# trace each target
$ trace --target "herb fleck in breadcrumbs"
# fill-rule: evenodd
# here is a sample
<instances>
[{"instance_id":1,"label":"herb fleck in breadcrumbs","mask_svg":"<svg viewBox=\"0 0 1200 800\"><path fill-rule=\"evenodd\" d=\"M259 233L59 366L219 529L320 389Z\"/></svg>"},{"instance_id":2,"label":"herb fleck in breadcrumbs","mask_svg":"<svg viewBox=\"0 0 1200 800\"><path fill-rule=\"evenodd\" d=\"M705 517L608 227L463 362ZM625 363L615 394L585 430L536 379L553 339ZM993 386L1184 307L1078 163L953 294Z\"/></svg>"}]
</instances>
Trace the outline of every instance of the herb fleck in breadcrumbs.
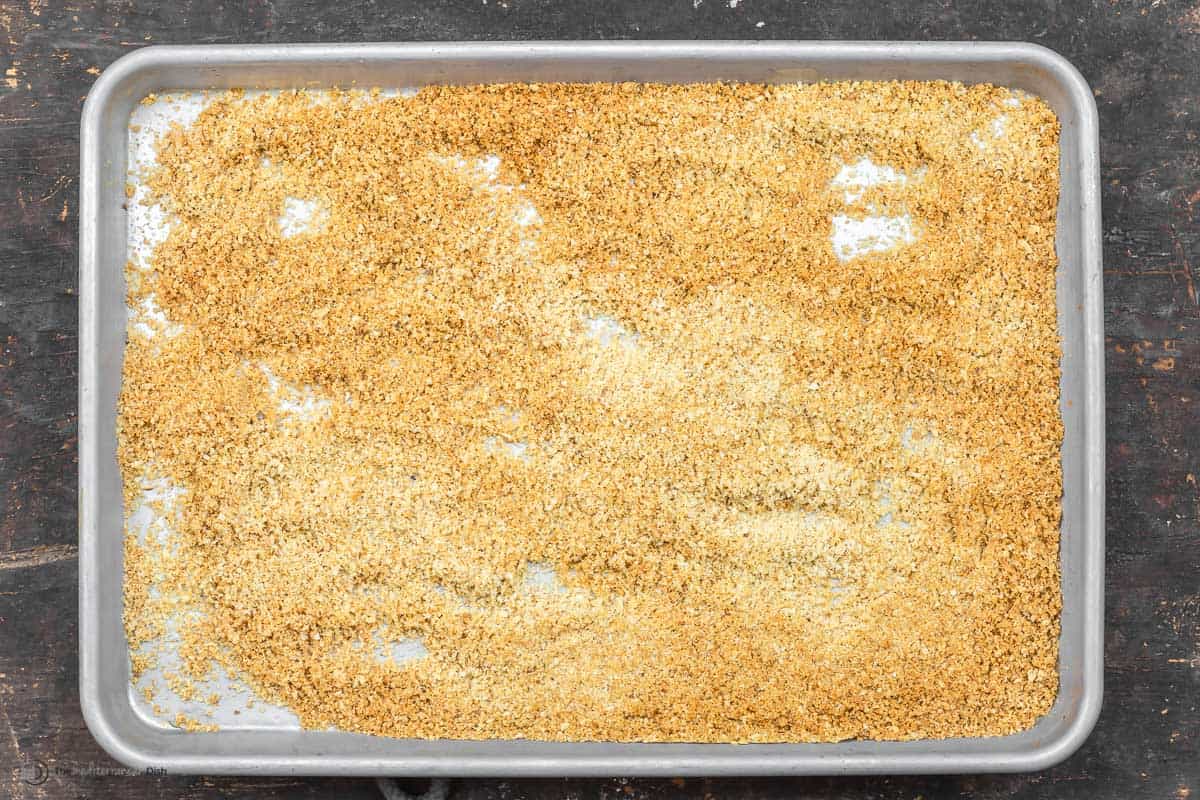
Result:
<instances>
[{"instance_id":1,"label":"herb fleck in breadcrumbs","mask_svg":"<svg viewBox=\"0 0 1200 800\"><path fill-rule=\"evenodd\" d=\"M194 125L165 134L148 188L174 221L145 271L129 265L129 306L152 298L178 332L152 336L131 325L120 402L118 453L130 509L144 480L165 479L182 488L170 547L126 537L126 627L134 653L179 615L183 674L199 682L218 664L311 726L411 737L643 741L818 741L1000 735L1027 728L1050 708L1057 691L1061 421L1055 299L1058 121L1043 102L992 86L929 82L791 85L509 85L424 88L412 98L357 92L216 95ZM904 218L903 237L875 237L857 258L834 252L833 230ZM834 177L864 157L906 178L852 186ZM386 646L413 640L425 649L412 658L389 657ZM310 223L281 228L281 218L299 208Z\"/></svg>"}]
</instances>

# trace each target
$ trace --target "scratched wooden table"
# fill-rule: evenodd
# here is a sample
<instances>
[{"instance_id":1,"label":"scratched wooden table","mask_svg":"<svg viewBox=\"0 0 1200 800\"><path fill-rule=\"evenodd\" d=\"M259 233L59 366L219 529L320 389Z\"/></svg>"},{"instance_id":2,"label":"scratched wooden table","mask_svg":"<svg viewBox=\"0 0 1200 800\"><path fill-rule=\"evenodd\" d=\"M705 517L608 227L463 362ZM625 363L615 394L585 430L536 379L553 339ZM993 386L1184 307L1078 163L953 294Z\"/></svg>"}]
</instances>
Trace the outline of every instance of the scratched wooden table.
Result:
<instances>
[{"instance_id":1,"label":"scratched wooden table","mask_svg":"<svg viewBox=\"0 0 1200 800\"><path fill-rule=\"evenodd\" d=\"M221 4L0 0L0 422L0 722L0 798L297 797L382 798L372 780L172 777L127 774L95 745L81 718L77 694L76 433L78 120L83 97L101 69L133 48L152 43L414 40L564 38L995 39L1036 41L1057 49L1079 66L1096 91L1101 120L1104 199L1108 454L1108 515L1106 695L1100 724L1082 751L1057 768L1031 775L846 779L452 781L446 789L452 798L727 798L860 797L1185 798L1200 791L1200 715L1200 488L1200 302L1196 261L1200 254L1200 6L1161 0L967 2L838 0L827 7L773 0L626 0L622 2L494 0L383 4L365 0L254 0ZM412 795L426 790L418 781L403 788Z\"/></svg>"}]
</instances>

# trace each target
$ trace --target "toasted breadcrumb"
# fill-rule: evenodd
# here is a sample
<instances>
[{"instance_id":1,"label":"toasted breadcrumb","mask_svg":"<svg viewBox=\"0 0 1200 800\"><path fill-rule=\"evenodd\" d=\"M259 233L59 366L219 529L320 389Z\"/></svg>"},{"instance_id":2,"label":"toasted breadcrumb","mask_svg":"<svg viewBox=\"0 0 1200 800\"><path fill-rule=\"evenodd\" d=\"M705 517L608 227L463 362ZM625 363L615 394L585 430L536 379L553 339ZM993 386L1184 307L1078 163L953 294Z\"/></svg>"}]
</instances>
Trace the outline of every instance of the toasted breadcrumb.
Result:
<instances>
[{"instance_id":1,"label":"toasted breadcrumb","mask_svg":"<svg viewBox=\"0 0 1200 800\"><path fill-rule=\"evenodd\" d=\"M151 478L180 486L171 547L126 538L126 632L134 652L179 617L184 673L197 682L217 663L310 726L410 737L633 741L782 742L1004 735L1030 727L1057 696L1061 420L1055 295L1058 122L1044 102L992 86L934 82L841 83L778 86L645 84L428 86L410 98L352 92L215 95L195 124L165 134L148 189L174 222L145 270L127 266L130 308L152 299L178 333L151 335L130 325L119 414L119 458L128 510ZM890 170L877 182L838 176L865 156ZM855 253L830 240L882 225Z\"/></svg>"},{"instance_id":2,"label":"toasted breadcrumb","mask_svg":"<svg viewBox=\"0 0 1200 800\"><path fill-rule=\"evenodd\" d=\"M175 727L188 732L214 732L219 730L219 726L209 723L203 723L187 716L181 712L176 714L172 723Z\"/></svg>"}]
</instances>

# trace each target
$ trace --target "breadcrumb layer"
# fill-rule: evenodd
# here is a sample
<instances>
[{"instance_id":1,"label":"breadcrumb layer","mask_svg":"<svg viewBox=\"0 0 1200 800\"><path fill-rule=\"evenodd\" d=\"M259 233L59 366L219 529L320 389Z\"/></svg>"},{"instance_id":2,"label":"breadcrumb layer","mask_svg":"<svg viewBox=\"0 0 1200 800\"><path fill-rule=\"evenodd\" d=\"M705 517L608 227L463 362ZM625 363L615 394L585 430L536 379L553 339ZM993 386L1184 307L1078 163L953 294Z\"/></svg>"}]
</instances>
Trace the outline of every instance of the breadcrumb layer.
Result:
<instances>
[{"instance_id":1,"label":"breadcrumb layer","mask_svg":"<svg viewBox=\"0 0 1200 800\"><path fill-rule=\"evenodd\" d=\"M183 680L202 680L217 663L311 726L410 737L633 741L782 742L1004 735L1030 727L1057 696L1061 418L1055 296L1058 122L1044 102L995 87L930 81L763 86L626 84L427 87L410 97L338 92L216 96L194 125L164 135L149 186L173 223L145 269L128 265L129 306L154 302L169 326L130 328L119 413L119 458L129 510L146 481L165 480L184 490L171 508L169 542L126 540L126 628L139 672L167 617L181 618ZM426 652L401 661L375 645L416 641ZM830 241L874 226L853 252ZM887 170L853 172L864 156Z\"/></svg>"}]
</instances>

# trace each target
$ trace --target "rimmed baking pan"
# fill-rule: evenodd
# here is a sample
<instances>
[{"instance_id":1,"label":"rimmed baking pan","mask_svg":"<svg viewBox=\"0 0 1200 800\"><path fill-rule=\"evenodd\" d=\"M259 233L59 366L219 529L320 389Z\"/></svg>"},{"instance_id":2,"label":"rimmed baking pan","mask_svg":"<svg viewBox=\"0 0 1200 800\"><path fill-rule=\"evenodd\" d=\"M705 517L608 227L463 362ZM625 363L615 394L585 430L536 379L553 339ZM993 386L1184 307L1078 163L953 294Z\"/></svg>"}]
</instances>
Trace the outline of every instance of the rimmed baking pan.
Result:
<instances>
[{"instance_id":1,"label":"rimmed baking pan","mask_svg":"<svg viewBox=\"0 0 1200 800\"><path fill-rule=\"evenodd\" d=\"M1017 43L693 42L545 43L488 43L150 47L126 56L105 71L87 98L82 120L80 252L80 694L86 722L102 746L126 765L187 773L506 776L820 774L1032 771L1056 763L1078 748L1096 722L1102 695L1104 484L1104 392L1097 114L1090 90L1077 71L1060 56L1039 46ZM1060 407L1064 423L1061 546L1062 609L1057 702L1032 729L996 738L749 745L405 740L260 723L196 734L153 724L138 712L130 685L130 661L122 624L123 491L116 461L116 415L126 328L124 265L128 258L124 204L130 114L147 93L232 88L412 87L433 83L593 81L695 82L719 80L778 83L849 79L933 79L994 83L1040 96L1061 120L1057 303L1062 349Z\"/></svg>"}]
</instances>

